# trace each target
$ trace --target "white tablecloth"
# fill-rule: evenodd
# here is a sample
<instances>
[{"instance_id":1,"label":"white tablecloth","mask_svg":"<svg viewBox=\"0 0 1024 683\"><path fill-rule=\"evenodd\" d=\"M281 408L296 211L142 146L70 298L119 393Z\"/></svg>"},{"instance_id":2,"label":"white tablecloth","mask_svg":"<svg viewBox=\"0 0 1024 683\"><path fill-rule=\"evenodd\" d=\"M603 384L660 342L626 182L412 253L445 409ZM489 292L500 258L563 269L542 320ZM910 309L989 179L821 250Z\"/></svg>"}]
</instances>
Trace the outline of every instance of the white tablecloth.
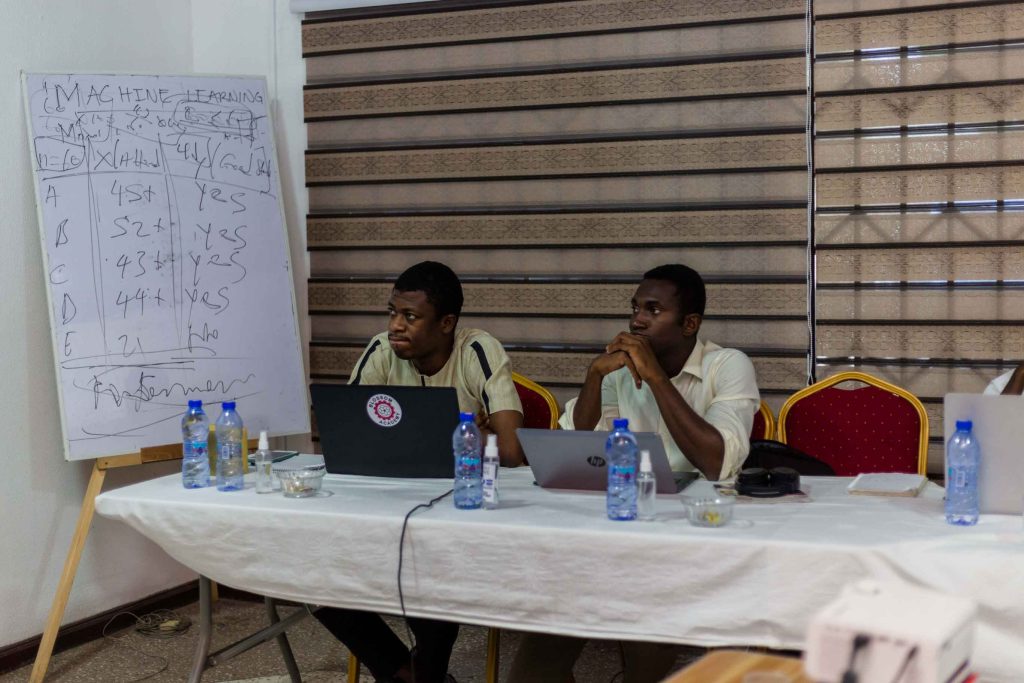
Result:
<instances>
[{"instance_id":1,"label":"white tablecloth","mask_svg":"<svg viewBox=\"0 0 1024 683\"><path fill-rule=\"evenodd\" d=\"M733 524L716 530L689 526L676 496L659 497L659 518L653 522L611 522L605 518L603 493L548 491L534 485L528 468L501 471L501 509L457 511L449 498L411 518L406 537L403 586L407 613L462 622L592 637L687 643L706 646L751 645L800 650L809 619L849 582L868 577L900 581L974 597L980 605L974 664L987 680L1024 681L1024 536L1021 517L987 515L973 528L952 527L943 522L941 489L930 484L919 498L889 498L846 495L846 478L805 478L811 502L737 504ZM290 500L278 494L257 495L250 486L240 493L182 489L179 477L170 476L103 493L95 502L99 514L122 520L159 544L175 559L218 582L264 595L310 603L397 613L398 544L404 513L451 487L445 480L404 480L328 475L323 488L332 495Z\"/></svg>"}]
</instances>

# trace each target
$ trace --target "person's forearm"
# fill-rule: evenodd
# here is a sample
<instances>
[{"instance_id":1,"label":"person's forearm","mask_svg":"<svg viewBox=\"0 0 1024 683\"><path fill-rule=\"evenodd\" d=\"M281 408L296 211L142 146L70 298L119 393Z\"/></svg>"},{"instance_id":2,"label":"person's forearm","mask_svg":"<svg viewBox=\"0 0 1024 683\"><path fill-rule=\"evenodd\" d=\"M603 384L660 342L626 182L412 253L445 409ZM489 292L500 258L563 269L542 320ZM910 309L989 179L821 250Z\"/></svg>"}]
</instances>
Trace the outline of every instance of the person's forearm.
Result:
<instances>
[{"instance_id":1,"label":"person's forearm","mask_svg":"<svg viewBox=\"0 0 1024 683\"><path fill-rule=\"evenodd\" d=\"M591 430L595 428L601 417L601 386L603 378L599 373L592 370L588 373L574 408L572 417L575 430Z\"/></svg>"},{"instance_id":2,"label":"person's forearm","mask_svg":"<svg viewBox=\"0 0 1024 683\"><path fill-rule=\"evenodd\" d=\"M667 378L649 383L662 417L674 441L690 462L702 472L707 479L716 480L720 477L725 455L725 444L721 434L716 428L701 417L693 410Z\"/></svg>"},{"instance_id":3,"label":"person's forearm","mask_svg":"<svg viewBox=\"0 0 1024 683\"><path fill-rule=\"evenodd\" d=\"M512 410L503 410L491 414L489 420L489 427L497 437L500 465L507 467L518 467L524 463L524 455L516 432L517 428L522 427L522 414Z\"/></svg>"},{"instance_id":4,"label":"person's forearm","mask_svg":"<svg viewBox=\"0 0 1024 683\"><path fill-rule=\"evenodd\" d=\"M501 466L508 467L517 467L523 464L524 460L524 455L519 441L515 434L504 434L498 433L498 440L499 458Z\"/></svg>"}]
</instances>

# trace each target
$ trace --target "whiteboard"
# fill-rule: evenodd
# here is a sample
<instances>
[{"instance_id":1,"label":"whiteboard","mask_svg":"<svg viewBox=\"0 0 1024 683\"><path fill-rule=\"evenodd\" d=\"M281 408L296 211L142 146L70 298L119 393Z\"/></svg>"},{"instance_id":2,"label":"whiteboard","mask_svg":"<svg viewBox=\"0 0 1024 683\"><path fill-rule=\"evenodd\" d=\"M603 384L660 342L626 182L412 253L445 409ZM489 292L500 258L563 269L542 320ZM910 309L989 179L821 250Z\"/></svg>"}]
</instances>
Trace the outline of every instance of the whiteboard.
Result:
<instances>
[{"instance_id":1,"label":"whiteboard","mask_svg":"<svg viewBox=\"0 0 1024 683\"><path fill-rule=\"evenodd\" d=\"M212 422L220 413L219 402L232 399L249 430L266 429L273 435L309 432L308 402L276 158L264 78L245 77L23 74L23 80L66 458L72 460L136 452L143 447L180 442L180 419L190 399L201 399Z\"/></svg>"}]
</instances>

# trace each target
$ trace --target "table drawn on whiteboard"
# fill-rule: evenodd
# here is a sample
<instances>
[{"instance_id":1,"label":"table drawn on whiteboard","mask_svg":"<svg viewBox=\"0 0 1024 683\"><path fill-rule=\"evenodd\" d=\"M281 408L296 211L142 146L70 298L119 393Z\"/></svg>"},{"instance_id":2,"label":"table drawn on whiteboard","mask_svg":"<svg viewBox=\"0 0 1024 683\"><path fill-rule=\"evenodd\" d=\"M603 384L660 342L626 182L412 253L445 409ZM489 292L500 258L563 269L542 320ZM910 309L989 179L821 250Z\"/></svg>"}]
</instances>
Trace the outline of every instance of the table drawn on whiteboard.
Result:
<instances>
[{"instance_id":1,"label":"table drawn on whiteboard","mask_svg":"<svg viewBox=\"0 0 1024 683\"><path fill-rule=\"evenodd\" d=\"M49 75L25 75L33 168L36 181L67 452L70 459L122 452L178 440L177 423L189 399L242 401L246 414L278 434L308 431L308 417L287 247L279 203L279 183L263 79L183 76ZM297 406L284 418L275 414L284 401Z\"/></svg>"}]
</instances>

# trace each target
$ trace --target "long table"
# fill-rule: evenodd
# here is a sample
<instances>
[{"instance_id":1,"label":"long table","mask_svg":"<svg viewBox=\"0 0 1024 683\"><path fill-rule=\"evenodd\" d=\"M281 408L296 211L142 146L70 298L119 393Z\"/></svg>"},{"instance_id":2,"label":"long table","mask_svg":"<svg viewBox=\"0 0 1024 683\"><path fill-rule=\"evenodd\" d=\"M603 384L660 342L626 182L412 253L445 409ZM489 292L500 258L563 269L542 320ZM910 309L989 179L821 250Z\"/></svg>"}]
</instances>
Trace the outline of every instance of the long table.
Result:
<instances>
[{"instance_id":1,"label":"long table","mask_svg":"<svg viewBox=\"0 0 1024 683\"><path fill-rule=\"evenodd\" d=\"M496 510L454 510L450 497L410 518L404 546L402 582L406 614L467 623L598 638L615 638L709 646L758 646L801 650L809 619L850 582L865 578L892 580L969 596L980 603L974 664L987 681L1024 681L1024 533L1020 516L984 515L976 528L947 526L942 515L942 489L930 483L916 499L847 495L847 478L804 478L808 502L737 503L732 524L716 529L689 526L677 496L659 496L657 521L617 522L606 520L602 493L554 491L537 488L529 468L501 471L501 508ZM217 582L273 598L399 614L398 578L399 536L407 512L450 488L447 480L413 480L327 475L320 497L290 500L278 494L258 495L249 485L240 493L182 489L179 476L168 476L100 494L95 503L100 515L122 520L161 546L174 559Z\"/></svg>"}]
</instances>

